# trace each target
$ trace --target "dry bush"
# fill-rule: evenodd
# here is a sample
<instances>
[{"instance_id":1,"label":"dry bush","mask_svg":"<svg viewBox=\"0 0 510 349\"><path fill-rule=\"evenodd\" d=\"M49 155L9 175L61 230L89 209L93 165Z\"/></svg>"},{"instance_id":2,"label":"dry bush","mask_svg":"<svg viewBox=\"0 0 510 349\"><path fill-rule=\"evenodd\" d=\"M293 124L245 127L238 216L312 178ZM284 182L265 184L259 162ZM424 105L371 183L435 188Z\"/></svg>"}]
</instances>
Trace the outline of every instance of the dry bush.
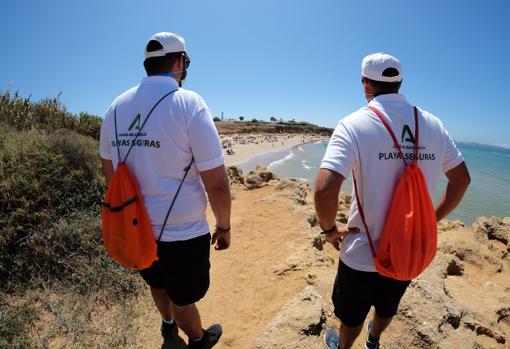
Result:
<instances>
[{"instance_id":1,"label":"dry bush","mask_svg":"<svg viewBox=\"0 0 510 349\"><path fill-rule=\"evenodd\" d=\"M103 247L100 224L101 206L105 185L100 169L97 141L69 130L56 130L50 133L33 130L19 131L0 127L0 251L0 348L66 347L122 347L129 343L134 327L132 321L136 314L134 305L143 285L138 276L122 268L110 259Z\"/></svg>"}]
</instances>

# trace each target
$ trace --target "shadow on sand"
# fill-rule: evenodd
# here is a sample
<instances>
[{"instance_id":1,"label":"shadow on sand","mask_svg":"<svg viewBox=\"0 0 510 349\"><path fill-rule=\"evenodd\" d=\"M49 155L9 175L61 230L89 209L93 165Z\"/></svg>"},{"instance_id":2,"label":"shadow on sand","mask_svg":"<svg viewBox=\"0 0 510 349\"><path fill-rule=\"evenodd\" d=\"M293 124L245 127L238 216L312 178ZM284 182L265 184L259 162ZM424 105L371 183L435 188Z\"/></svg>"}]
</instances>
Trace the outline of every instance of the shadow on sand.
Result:
<instances>
[{"instance_id":1,"label":"shadow on sand","mask_svg":"<svg viewBox=\"0 0 510 349\"><path fill-rule=\"evenodd\" d=\"M165 339L162 345L161 349L185 349L188 347L187 346L184 340L179 336L169 339Z\"/></svg>"}]
</instances>

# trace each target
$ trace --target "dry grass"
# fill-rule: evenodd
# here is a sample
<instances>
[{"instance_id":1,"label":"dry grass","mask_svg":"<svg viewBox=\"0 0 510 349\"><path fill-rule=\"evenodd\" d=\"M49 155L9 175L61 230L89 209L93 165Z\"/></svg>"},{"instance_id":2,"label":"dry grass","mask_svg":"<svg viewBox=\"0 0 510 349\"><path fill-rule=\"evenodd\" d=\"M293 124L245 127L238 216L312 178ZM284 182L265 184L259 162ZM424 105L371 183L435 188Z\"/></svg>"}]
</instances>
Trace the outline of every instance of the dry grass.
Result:
<instances>
[{"instance_id":1,"label":"dry grass","mask_svg":"<svg viewBox=\"0 0 510 349\"><path fill-rule=\"evenodd\" d=\"M102 242L100 223L101 202L106 187L100 169L97 138L100 123L93 116L81 115L77 117L69 114L56 98L35 102L5 92L0 94L0 251L0 348L37 348L124 347L130 343L135 326L131 321L135 316L137 299L143 286L139 277L114 263L105 252Z\"/></svg>"}]
</instances>

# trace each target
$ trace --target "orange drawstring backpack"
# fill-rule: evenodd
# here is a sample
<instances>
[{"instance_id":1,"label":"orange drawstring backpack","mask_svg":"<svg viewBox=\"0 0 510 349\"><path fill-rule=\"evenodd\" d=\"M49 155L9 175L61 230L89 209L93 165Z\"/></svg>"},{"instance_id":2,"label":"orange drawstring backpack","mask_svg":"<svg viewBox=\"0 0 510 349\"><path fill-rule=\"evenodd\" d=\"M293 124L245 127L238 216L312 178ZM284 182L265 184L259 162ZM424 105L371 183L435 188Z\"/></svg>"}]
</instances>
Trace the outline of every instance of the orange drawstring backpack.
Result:
<instances>
[{"instance_id":1,"label":"orange drawstring backpack","mask_svg":"<svg viewBox=\"0 0 510 349\"><path fill-rule=\"evenodd\" d=\"M103 204L102 213L102 234L105 247L112 259L127 268L138 270L150 267L157 258L157 245L148 213L143 201L136 178L130 172L125 162L140 133L153 111L162 100L175 91L171 91L161 98L149 112L124 158L121 158L119 146L117 127L116 108L114 112L115 129L119 162L109 183ZM158 240L160 240L171 210L192 163L193 158L188 167L184 169L186 171L165 218Z\"/></svg>"},{"instance_id":2,"label":"orange drawstring backpack","mask_svg":"<svg viewBox=\"0 0 510 349\"><path fill-rule=\"evenodd\" d=\"M377 272L384 276L398 280L405 281L413 279L422 273L432 261L435 256L437 248L437 225L435 212L422 171L418 165L419 132L417 107L414 107L415 131L415 143L414 152L411 163L407 163L401 148L393 131L379 110L371 106L367 107L376 114L390 134L397 149L404 163L404 169L394 191L390 206L388 210L377 253L377 255L367 225L363 209L359 197L356 180L353 173L354 188L360 215L366 231Z\"/></svg>"}]
</instances>

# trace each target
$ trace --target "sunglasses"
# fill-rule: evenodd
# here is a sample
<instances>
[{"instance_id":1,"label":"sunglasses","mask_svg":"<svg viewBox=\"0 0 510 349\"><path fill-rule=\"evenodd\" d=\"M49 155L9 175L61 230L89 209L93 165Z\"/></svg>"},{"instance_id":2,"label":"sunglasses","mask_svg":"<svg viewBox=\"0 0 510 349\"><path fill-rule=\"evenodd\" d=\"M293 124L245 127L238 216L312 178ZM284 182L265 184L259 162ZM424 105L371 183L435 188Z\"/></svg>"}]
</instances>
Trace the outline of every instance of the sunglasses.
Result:
<instances>
[{"instance_id":1,"label":"sunglasses","mask_svg":"<svg viewBox=\"0 0 510 349\"><path fill-rule=\"evenodd\" d=\"M183 53L184 61L185 70L186 68L187 70L189 66L191 62L191 61L189 57L186 53Z\"/></svg>"}]
</instances>

